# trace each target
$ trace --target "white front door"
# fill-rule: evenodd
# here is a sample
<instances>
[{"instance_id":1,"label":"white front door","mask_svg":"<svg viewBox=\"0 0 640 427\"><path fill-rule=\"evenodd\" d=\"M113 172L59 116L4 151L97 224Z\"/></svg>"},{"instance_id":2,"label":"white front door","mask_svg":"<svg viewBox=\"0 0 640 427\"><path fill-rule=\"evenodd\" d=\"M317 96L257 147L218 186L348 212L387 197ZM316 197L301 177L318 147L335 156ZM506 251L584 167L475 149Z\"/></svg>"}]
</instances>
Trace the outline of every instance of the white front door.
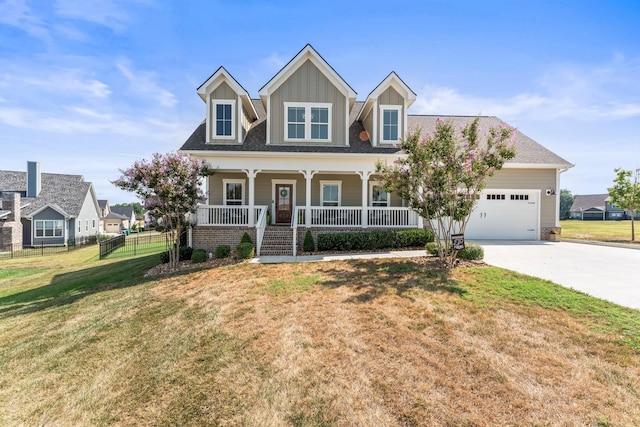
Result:
<instances>
[{"instance_id":1,"label":"white front door","mask_svg":"<svg viewBox=\"0 0 640 427\"><path fill-rule=\"evenodd\" d=\"M539 240L540 190L484 190L481 195L470 218L465 231L465 239L527 240Z\"/></svg>"}]
</instances>

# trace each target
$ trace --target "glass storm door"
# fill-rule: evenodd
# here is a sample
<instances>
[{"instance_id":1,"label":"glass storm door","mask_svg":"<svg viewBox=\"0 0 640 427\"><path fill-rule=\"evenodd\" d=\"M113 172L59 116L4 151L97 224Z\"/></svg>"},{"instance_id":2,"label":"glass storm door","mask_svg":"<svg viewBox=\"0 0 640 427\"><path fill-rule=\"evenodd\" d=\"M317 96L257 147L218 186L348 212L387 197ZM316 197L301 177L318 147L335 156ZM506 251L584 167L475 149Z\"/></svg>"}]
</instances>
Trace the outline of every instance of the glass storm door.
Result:
<instances>
[{"instance_id":1,"label":"glass storm door","mask_svg":"<svg viewBox=\"0 0 640 427\"><path fill-rule=\"evenodd\" d=\"M293 188L293 184L276 184L276 202L275 206L276 212L276 224L287 224L291 223L293 204L293 200L292 196Z\"/></svg>"}]
</instances>

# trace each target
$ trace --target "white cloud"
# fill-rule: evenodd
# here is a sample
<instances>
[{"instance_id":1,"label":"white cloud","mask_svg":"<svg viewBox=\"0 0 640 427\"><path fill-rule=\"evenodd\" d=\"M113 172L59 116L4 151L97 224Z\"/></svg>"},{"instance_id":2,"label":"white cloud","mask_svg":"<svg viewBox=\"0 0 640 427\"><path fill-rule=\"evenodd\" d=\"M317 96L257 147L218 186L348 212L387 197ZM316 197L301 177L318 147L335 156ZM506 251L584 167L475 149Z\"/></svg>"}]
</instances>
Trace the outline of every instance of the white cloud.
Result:
<instances>
[{"instance_id":1,"label":"white cloud","mask_svg":"<svg viewBox=\"0 0 640 427\"><path fill-rule=\"evenodd\" d=\"M85 21L104 26L115 31L122 31L131 20L130 16L124 11L126 3L114 0L96 0L88 1L66 0L56 0L55 5L56 13L62 17Z\"/></svg>"},{"instance_id":2,"label":"white cloud","mask_svg":"<svg viewBox=\"0 0 640 427\"><path fill-rule=\"evenodd\" d=\"M159 84L155 82L156 78L156 74L151 72L141 71L136 72L132 71L131 67L125 59L118 62L117 67L121 73L129 82L131 90L148 98L155 99L162 107L172 107L177 103L177 99L174 94L167 90Z\"/></svg>"},{"instance_id":3,"label":"white cloud","mask_svg":"<svg viewBox=\"0 0 640 427\"><path fill-rule=\"evenodd\" d=\"M495 115L505 119L526 118L540 120L552 120L562 118L571 118L579 120L613 120L640 117L640 90L637 85L637 77L631 77L640 75L640 59L628 60L616 54L611 62L590 67L564 64L551 67L527 91L504 98L494 97L490 95L482 96L461 93L454 89L446 87L426 86L420 91L417 100L412 108L413 112L421 114L486 115Z\"/></svg>"},{"instance_id":4,"label":"white cloud","mask_svg":"<svg viewBox=\"0 0 640 427\"><path fill-rule=\"evenodd\" d=\"M39 39L49 44L52 39L46 24L40 17L36 16L28 5L26 0L6 0L0 4L0 23L20 29L28 34L32 37Z\"/></svg>"},{"instance_id":5,"label":"white cloud","mask_svg":"<svg viewBox=\"0 0 640 427\"><path fill-rule=\"evenodd\" d=\"M52 94L61 97L67 97L76 96L84 98L88 96L103 99L108 97L111 93L109 86L103 82L89 76L89 72L80 69L62 68L52 68L43 73L38 69L27 69L19 67L11 69L0 76L0 87L11 88L14 92L16 102L20 102L20 97L16 93L31 96L47 94Z\"/></svg>"}]
</instances>

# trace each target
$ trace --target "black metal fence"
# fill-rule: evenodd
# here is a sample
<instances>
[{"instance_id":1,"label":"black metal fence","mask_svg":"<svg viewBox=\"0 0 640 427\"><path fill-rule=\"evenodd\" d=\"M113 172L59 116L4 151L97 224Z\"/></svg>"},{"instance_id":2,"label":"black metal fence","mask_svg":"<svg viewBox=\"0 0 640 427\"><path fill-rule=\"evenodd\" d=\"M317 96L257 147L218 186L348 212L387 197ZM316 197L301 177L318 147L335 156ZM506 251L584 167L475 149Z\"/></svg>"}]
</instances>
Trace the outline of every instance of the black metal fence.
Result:
<instances>
[{"instance_id":1,"label":"black metal fence","mask_svg":"<svg viewBox=\"0 0 640 427\"><path fill-rule=\"evenodd\" d=\"M126 236L123 234L107 240L101 241L99 254L100 260L112 254L128 256L133 255L144 255L162 252L168 250L174 242L168 233L149 232L151 233L136 233Z\"/></svg>"},{"instance_id":2,"label":"black metal fence","mask_svg":"<svg viewBox=\"0 0 640 427\"><path fill-rule=\"evenodd\" d=\"M0 259L8 259L41 256L67 253L79 248L89 245L95 245L98 240L97 236L85 236L85 237L69 239L66 246L49 246L42 244L35 246L25 246L22 244L18 244L6 245L2 248L0 248Z\"/></svg>"}]
</instances>

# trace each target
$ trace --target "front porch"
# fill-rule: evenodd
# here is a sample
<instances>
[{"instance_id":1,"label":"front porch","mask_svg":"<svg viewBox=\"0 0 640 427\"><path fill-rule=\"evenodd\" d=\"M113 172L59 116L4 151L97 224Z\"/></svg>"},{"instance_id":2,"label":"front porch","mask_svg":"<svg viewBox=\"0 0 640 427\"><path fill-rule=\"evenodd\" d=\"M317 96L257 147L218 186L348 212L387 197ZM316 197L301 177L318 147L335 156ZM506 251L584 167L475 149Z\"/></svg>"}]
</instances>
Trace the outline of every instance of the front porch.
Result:
<instances>
[{"instance_id":1,"label":"front porch","mask_svg":"<svg viewBox=\"0 0 640 427\"><path fill-rule=\"evenodd\" d=\"M422 219L415 211L404 207L346 206L292 206L288 223L280 224L276 227L269 227L269 233L266 226L275 224L276 217L270 214L269 206L229 205L199 205L194 218L197 231L194 235L193 247L204 247L209 251L215 251L215 246L222 244L237 245L242 234L246 231L254 241L257 255L263 254L263 247L266 247L269 255L294 255L301 244L307 229L311 231L315 238L319 233L362 230L385 229L400 229L423 228ZM290 238L286 238L287 231ZM289 248L285 253L284 248Z\"/></svg>"}]
</instances>

